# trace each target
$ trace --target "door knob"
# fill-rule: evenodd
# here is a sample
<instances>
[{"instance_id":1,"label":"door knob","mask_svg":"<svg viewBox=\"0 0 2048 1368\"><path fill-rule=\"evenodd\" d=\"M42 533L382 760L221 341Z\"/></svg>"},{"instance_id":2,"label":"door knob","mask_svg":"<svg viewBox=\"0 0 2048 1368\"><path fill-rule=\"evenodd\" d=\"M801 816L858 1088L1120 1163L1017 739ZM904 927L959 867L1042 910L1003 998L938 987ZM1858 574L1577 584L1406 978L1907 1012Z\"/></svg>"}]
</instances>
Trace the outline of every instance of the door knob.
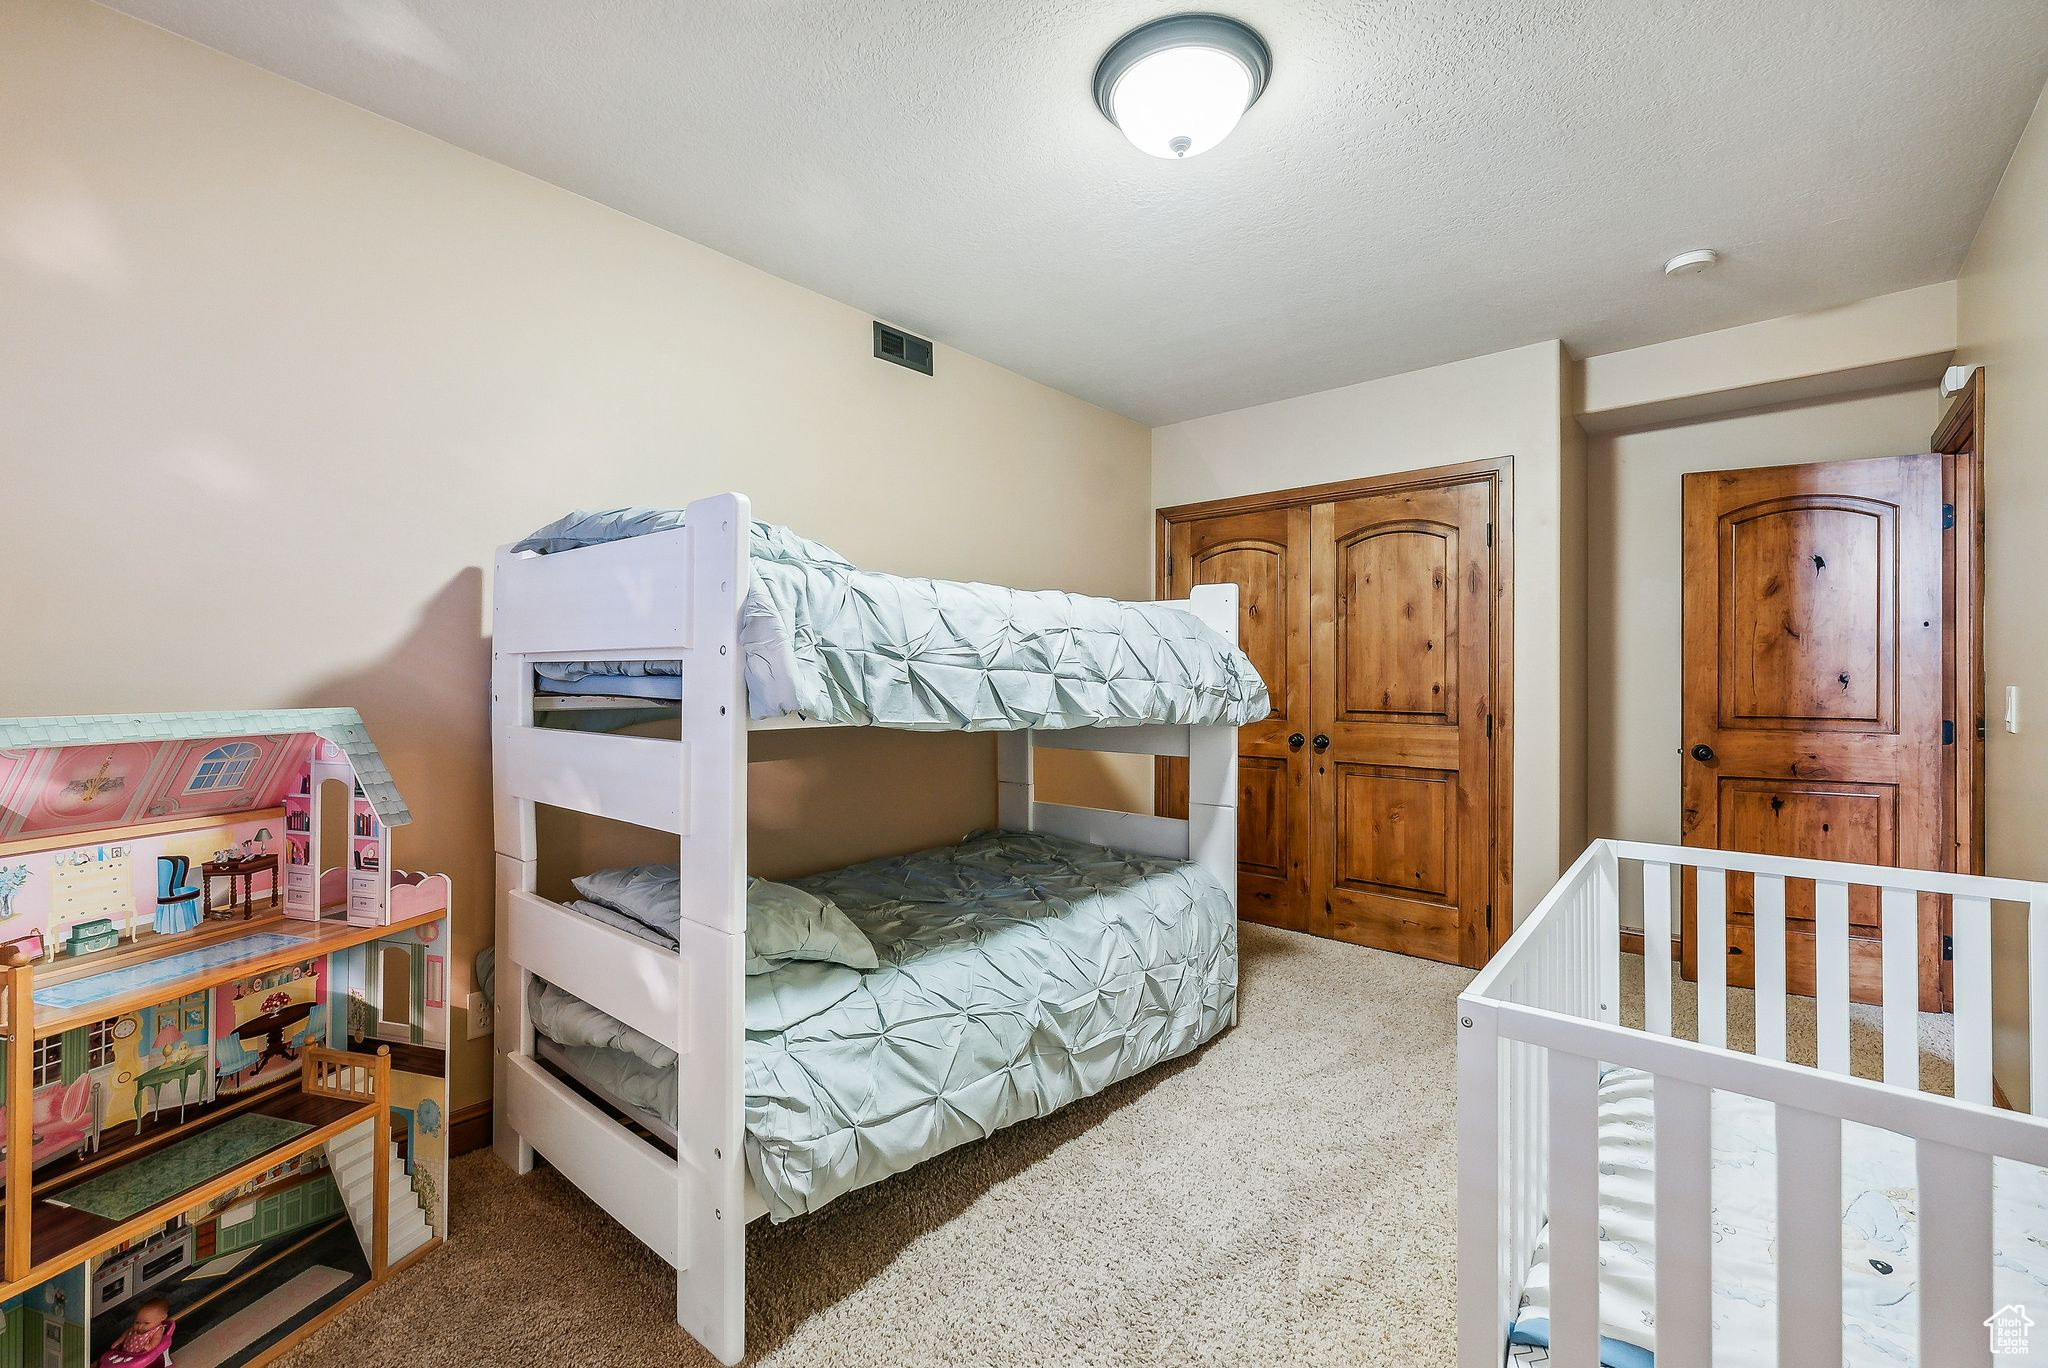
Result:
<instances>
[{"instance_id":1,"label":"door knob","mask_svg":"<svg viewBox=\"0 0 2048 1368\"><path fill-rule=\"evenodd\" d=\"M1312 744L1313 749L1316 753L1320 754L1326 751L1330 744L1330 738L1324 734L1319 734L1314 737Z\"/></svg>"},{"instance_id":2,"label":"door knob","mask_svg":"<svg viewBox=\"0 0 2048 1368\"><path fill-rule=\"evenodd\" d=\"M1298 751L1303 746L1305 739L1302 733L1297 731L1288 736L1287 743L1290 751Z\"/></svg>"},{"instance_id":3,"label":"door knob","mask_svg":"<svg viewBox=\"0 0 2048 1368\"><path fill-rule=\"evenodd\" d=\"M1692 746L1690 753L1694 760L1704 763L1712 762L1715 758L1715 753L1711 747L1702 743Z\"/></svg>"}]
</instances>

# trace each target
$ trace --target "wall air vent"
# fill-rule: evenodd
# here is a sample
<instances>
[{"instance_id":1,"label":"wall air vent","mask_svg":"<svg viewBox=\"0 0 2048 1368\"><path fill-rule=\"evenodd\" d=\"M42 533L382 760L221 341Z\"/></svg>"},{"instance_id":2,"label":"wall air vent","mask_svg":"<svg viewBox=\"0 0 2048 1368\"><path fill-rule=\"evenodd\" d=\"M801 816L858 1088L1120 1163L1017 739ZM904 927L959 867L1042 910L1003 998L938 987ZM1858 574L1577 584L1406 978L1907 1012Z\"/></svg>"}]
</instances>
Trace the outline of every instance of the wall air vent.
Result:
<instances>
[{"instance_id":1,"label":"wall air vent","mask_svg":"<svg viewBox=\"0 0 2048 1368\"><path fill-rule=\"evenodd\" d=\"M930 341L890 327L879 321L874 321L874 356L928 375L933 374L933 345Z\"/></svg>"}]
</instances>

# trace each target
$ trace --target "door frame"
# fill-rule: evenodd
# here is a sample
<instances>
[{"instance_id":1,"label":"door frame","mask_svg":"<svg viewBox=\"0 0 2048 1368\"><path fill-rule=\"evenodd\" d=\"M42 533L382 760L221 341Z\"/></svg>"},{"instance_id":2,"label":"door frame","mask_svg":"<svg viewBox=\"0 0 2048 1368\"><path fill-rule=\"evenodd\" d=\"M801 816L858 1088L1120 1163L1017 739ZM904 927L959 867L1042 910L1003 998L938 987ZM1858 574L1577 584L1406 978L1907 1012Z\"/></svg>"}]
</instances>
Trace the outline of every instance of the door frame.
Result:
<instances>
[{"instance_id":1,"label":"door frame","mask_svg":"<svg viewBox=\"0 0 2048 1368\"><path fill-rule=\"evenodd\" d=\"M1944 497L1952 512L1954 535L1946 538L1944 575L1946 711L1954 720L1956 745L1943 748L1947 783L1944 847L1954 873L1983 874L1985 867L1985 710L1983 652L1984 483L1985 374L1979 366L1950 401L1930 440L1931 450L1946 457ZM1953 1002L1953 962L1945 958L1937 965L1943 1005ZM1945 898L1940 916L1943 937L1952 934L1952 906Z\"/></svg>"},{"instance_id":2,"label":"door frame","mask_svg":"<svg viewBox=\"0 0 2048 1368\"><path fill-rule=\"evenodd\" d=\"M1513 533L1513 455L1157 508L1155 527L1155 592L1164 600L1174 593L1170 580L1173 525L1212 517L1316 504L1366 495L1485 482L1489 489L1493 535L1491 547L1494 599L1493 677L1490 686L1490 714L1494 728L1492 754L1492 886L1489 899L1492 914L1484 938L1488 959L1504 945L1514 929L1513 868L1513 658L1514 654ZM1164 787L1164 762L1155 760L1155 793Z\"/></svg>"},{"instance_id":3,"label":"door frame","mask_svg":"<svg viewBox=\"0 0 2048 1368\"><path fill-rule=\"evenodd\" d=\"M1985 716L1983 640L1984 473L1982 455L1985 409L1984 371L1979 366L1949 404L1931 439L1931 450L1948 458L1945 489L1946 501L1954 509L1954 537L1948 539L1944 594L1948 616L1946 645L1951 667L1947 697L1958 741L1949 758L1951 797L1946 814L1954 873L1982 874L1985 866L1984 780Z\"/></svg>"}]
</instances>

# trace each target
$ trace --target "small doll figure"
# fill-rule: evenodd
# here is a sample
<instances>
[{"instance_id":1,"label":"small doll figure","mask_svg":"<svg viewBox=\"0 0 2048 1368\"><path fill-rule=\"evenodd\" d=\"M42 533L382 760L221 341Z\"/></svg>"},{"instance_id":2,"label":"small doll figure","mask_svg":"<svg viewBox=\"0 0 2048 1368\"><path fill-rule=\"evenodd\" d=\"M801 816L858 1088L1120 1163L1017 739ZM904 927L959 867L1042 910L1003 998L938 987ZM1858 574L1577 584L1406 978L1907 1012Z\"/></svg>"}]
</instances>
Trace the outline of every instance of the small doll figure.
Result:
<instances>
[{"instance_id":1,"label":"small doll figure","mask_svg":"<svg viewBox=\"0 0 2048 1368\"><path fill-rule=\"evenodd\" d=\"M142 1368L163 1362L170 1346L176 1323L170 1319L170 1307L166 1298L154 1297L141 1302L137 1307L131 1327L99 1360L99 1368Z\"/></svg>"}]
</instances>

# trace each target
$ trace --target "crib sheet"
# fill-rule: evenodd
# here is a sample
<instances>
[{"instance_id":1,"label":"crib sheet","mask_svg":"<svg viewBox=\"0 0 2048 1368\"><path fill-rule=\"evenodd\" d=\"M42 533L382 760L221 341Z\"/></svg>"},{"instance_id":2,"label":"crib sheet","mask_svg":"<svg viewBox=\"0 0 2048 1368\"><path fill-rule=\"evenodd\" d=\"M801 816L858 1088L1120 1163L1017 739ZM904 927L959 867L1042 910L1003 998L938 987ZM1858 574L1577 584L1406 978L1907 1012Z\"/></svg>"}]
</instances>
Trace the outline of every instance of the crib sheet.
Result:
<instances>
[{"instance_id":1,"label":"crib sheet","mask_svg":"<svg viewBox=\"0 0 2048 1368\"><path fill-rule=\"evenodd\" d=\"M1244 654L1183 610L1065 593L896 576L859 570L837 554L775 525L755 522L750 538L750 574L740 629L751 715L757 719L796 714L820 723L880 725L914 730L985 731L1106 725L1247 723L1266 717L1270 706L1264 684ZM645 682L677 674L675 661L579 661L538 664L542 691L661 697L674 692ZM555 553L681 526L678 510L625 509L569 515L521 542L517 549Z\"/></svg>"},{"instance_id":2,"label":"crib sheet","mask_svg":"<svg viewBox=\"0 0 2048 1368\"><path fill-rule=\"evenodd\" d=\"M880 959L844 996L773 1031L749 1031L745 1051L747 1160L772 1219L784 1221L960 1144L1057 1108L1193 1049L1230 1024L1236 997L1236 921L1226 890L1198 866L1122 853L1038 834L983 833L955 846L874 861L791 883L834 901L866 933ZM673 1124L676 1104L673 1059L660 1045L551 987L535 996L535 1028L578 1053L579 1067ZM755 989L771 989L796 964L749 980L751 1016Z\"/></svg>"},{"instance_id":3,"label":"crib sheet","mask_svg":"<svg viewBox=\"0 0 2048 1368\"><path fill-rule=\"evenodd\" d=\"M1851 1368L1891 1368L1918 1362L1917 1187L1912 1143L1890 1131L1845 1124L1842 1149L1844 1363ZM1774 1108L1758 1099L1716 1091L1712 1101L1713 1353L1717 1368L1775 1368L1777 1358L1776 1163ZM1652 1081L1640 1070L1615 1068L1603 1077L1599 1093L1601 1360L1604 1368L1651 1368L1655 1361ZM2008 1304L2048 1306L2048 1171L2000 1160L1994 1166L1994 1299L1985 1316ZM1548 1363L1550 1268L1546 1226L1536 1249L1523 1302L1511 1334L1510 1364Z\"/></svg>"}]
</instances>

